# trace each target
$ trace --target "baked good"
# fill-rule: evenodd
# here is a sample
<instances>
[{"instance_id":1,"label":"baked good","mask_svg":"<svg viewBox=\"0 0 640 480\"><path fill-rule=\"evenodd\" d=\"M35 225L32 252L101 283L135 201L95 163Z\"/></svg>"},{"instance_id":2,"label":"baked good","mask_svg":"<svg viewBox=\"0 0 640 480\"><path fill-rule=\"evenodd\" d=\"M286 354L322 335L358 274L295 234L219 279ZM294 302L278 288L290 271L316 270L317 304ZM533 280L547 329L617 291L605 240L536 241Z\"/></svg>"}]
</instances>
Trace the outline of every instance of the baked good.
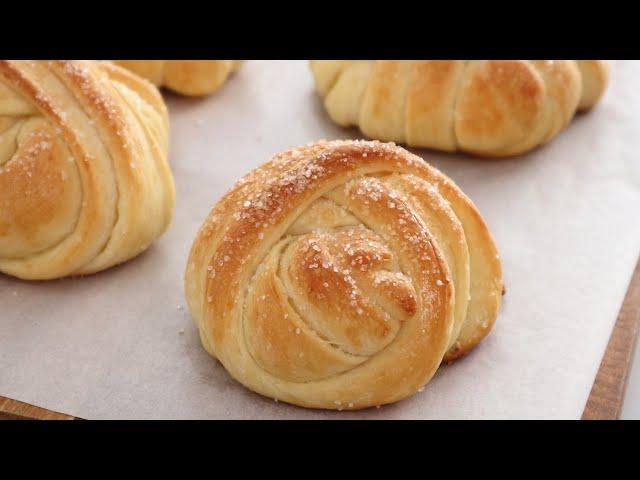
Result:
<instances>
[{"instance_id":1,"label":"baked good","mask_svg":"<svg viewBox=\"0 0 640 480\"><path fill-rule=\"evenodd\" d=\"M117 60L116 63L149 80L159 87L165 87L183 95L196 96L207 95L215 91L224 83L228 76L240 66L241 61L235 60Z\"/></svg>"},{"instance_id":2,"label":"baked good","mask_svg":"<svg viewBox=\"0 0 640 480\"><path fill-rule=\"evenodd\" d=\"M484 156L504 156L520 154L549 141L569 123L576 111L589 109L600 99L608 83L609 67L607 61L595 60L472 60L368 61L323 60L310 62L317 89L332 120L342 126L358 126L365 135L371 138L446 151L463 151Z\"/></svg>"},{"instance_id":3,"label":"baked good","mask_svg":"<svg viewBox=\"0 0 640 480\"><path fill-rule=\"evenodd\" d=\"M363 141L323 141L282 152L238 181L215 206L197 234L186 268L185 294L205 349L219 360L237 381L263 395L301 406L331 409L357 409L399 401L424 387L443 360L455 360L478 344L492 328L501 301L502 283L501 265L494 242L478 210L452 181L418 157L392 144Z\"/></svg>"},{"instance_id":4,"label":"baked good","mask_svg":"<svg viewBox=\"0 0 640 480\"><path fill-rule=\"evenodd\" d=\"M170 224L174 202L174 183L167 161L168 139L168 120L166 108L156 88L145 80L108 62L84 61L4 61L0 62L0 271L24 279L49 279L96 272L130 259L145 249Z\"/></svg>"}]
</instances>

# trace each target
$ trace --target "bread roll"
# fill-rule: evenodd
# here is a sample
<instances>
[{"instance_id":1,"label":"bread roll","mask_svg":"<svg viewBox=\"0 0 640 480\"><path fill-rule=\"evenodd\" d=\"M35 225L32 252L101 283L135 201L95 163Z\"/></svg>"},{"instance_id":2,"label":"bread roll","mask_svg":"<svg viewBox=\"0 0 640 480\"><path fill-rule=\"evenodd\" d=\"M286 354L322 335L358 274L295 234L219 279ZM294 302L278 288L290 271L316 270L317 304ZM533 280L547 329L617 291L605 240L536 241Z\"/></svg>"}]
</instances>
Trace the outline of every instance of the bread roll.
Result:
<instances>
[{"instance_id":1,"label":"bread roll","mask_svg":"<svg viewBox=\"0 0 640 480\"><path fill-rule=\"evenodd\" d=\"M451 180L408 151L391 144L361 141L323 141L282 152L238 181L213 209L196 236L187 265L185 287L189 308L197 325L204 348L224 365L231 375L248 388L266 396L305 407L332 409L357 409L394 402L416 393L429 381L443 360L451 361L468 352L488 334L497 316L503 285L500 260L493 239L474 205Z\"/></svg>"},{"instance_id":2,"label":"bread roll","mask_svg":"<svg viewBox=\"0 0 640 480\"><path fill-rule=\"evenodd\" d=\"M609 67L607 61L595 60L496 60L344 61L323 60L310 62L317 89L332 120L342 126L358 126L366 136L383 141L395 141L415 147L424 147L447 151L463 151L483 156L506 156L520 154L549 141L569 123L576 111L589 109L600 99L608 83Z\"/></svg>"},{"instance_id":3,"label":"bread roll","mask_svg":"<svg viewBox=\"0 0 640 480\"><path fill-rule=\"evenodd\" d=\"M149 80L159 87L165 87L183 95L194 96L207 95L214 92L224 83L228 76L240 66L241 61L235 60L118 60L116 63L140 75Z\"/></svg>"},{"instance_id":4,"label":"bread roll","mask_svg":"<svg viewBox=\"0 0 640 480\"><path fill-rule=\"evenodd\" d=\"M170 224L174 203L174 183L167 161L168 139L168 121L166 108L156 88L148 82L108 62L82 61L6 61L0 61L0 271L24 279L49 279L96 272L132 258L147 248Z\"/></svg>"}]
</instances>

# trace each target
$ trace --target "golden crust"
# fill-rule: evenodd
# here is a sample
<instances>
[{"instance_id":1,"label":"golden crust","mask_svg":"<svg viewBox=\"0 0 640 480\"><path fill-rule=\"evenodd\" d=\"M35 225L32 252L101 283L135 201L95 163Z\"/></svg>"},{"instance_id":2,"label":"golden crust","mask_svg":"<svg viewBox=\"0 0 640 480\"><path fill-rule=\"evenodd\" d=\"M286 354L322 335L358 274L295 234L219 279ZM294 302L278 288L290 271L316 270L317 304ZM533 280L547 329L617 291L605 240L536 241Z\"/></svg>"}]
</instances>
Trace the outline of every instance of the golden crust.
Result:
<instances>
[{"instance_id":1,"label":"golden crust","mask_svg":"<svg viewBox=\"0 0 640 480\"><path fill-rule=\"evenodd\" d=\"M214 92L224 83L228 76L240 67L241 61L235 60L117 60L116 63L147 79L159 87L165 87L181 94L191 96L203 96Z\"/></svg>"},{"instance_id":2,"label":"golden crust","mask_svg":"<svg viewBox=\"0 0 640 480\"><path fill-rule=\"evenodd\" d=\"M244 177L217 203L198 232L189 257L185 277L186 297L205 349L219 359L232 376L247 387L263 395L306 407L334 409L357 409L393 402L414 394L428 382L445 357L449 361L471 350L490 330L497 315L502 287L502 272L494 242L475 206L452 181L412 154L390 143L345 141L321 142L282 152Z\"/></svg>"},{"instance_id":3,"label":"golden crust","mask_svg":"<svg viewBox=\"0 0 640 480\"><path fill-rule=\"evenodd\" d=\"M171 219L174 200L173 179L167 163L168 123L167 111L155 87L124 70L105 62L79 61L0 61L0 206L0 271L25 279L48 279L99 271L129 259L141 252L166 229Z\"/></svg>"},{"instance_id":4,"label":"golden crust","mask_svg":"<svg viewBox=\"0 0 640 480\"><path fill-rule=\"evenodd\" d=\"M448 151L458 150L485 156L503 156L519 154L545 143L556 135L566 126L577 111L591 108L601 97L608 82L609 63L599 60L547 60L537 61L515 60L435 61L431 60L411 61L340 61L324 60L310 62L318 92L323 98L330 117L338 124L359 126L363 133L371 138Z\"/></svg>"},{"instance_id":5,"label":"golden crust","mask_svg":"<svg viewBox=\"0 0 640 480\"><path fill-rule=\"evenodd\" d=\"M603 94L609 81L610 70L610 66L609 62L602 60L578 60L577 62L583 81L583 85L578 110L587 110L593 107L599 101Z\"/></svg>"}]
</instances>

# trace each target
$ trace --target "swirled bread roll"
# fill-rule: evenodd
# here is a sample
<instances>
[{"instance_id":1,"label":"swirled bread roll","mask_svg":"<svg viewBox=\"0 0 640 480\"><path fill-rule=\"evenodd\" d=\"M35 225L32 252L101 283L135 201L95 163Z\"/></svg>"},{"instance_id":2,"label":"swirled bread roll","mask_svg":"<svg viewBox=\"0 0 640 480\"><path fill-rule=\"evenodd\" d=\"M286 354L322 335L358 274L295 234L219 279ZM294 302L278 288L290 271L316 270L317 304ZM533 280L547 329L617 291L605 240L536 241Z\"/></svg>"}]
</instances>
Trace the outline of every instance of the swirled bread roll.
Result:
<instances>
[{"instance_id":1,"label":"swirled bread roll","mask_svg":"<svg viewBox=\"0 0 640 480\"><path fill-rule=\"evenodd\" d=\"M224 83L228 76L240 66L241 61L235 60L117 60L116 63L153 82L156 86L165 87L183 95L196 96L207 95L214 92Z\"/></svg>"},{"instance_id":2,"label":"swirled bread roll","mask_svg":"<svg viewBox=\"0 0 640 480\"><path fill-rule=\"evenodd\" d=\"M609 65L605 60L551 60L529 61L522 60L446 61L427 60L417 61L326 61L310 62L317 89L332 120L343 126L357 126L370 138L447 151L462 151L485 156L505 156L523 153L550 140L568 124L577 110L587 110L600 99L608 83Z\"/></svg>"},{"instance_id":3,"label":"swirled bread roll","mask_svg":"<svg viewBox=\"0 0 640 480\"><path fill-rule=\"evenodd\" d=\"M185 284L186 297L205 349L219 360L235 379L260 394L301 406L334 409L358 409L397 401L415 393L428 382L443 360L452 360L471 350L492 328L501 301L502 281L501 265L494 242L478 210L452 181L420 159L396 145L361 141L318 142L280 153L239 181L215 206L197 234L188 261Z\"/></svg>"},{"instance_id":4,"label":"swirled bread roll","mask_svg":"<svg viewBox=\"0 0 640 480\"><path fill-rule=\"evenodd\" d=\"M168 139L168 120L166 108L156 88L148 82L108 62L76 61L0 61L0 271L24 279L49 279L96 272L125 261L140 253L167 228L172 216L174 201L174 183L167 161Z\"/></svg>"}]
</instances>

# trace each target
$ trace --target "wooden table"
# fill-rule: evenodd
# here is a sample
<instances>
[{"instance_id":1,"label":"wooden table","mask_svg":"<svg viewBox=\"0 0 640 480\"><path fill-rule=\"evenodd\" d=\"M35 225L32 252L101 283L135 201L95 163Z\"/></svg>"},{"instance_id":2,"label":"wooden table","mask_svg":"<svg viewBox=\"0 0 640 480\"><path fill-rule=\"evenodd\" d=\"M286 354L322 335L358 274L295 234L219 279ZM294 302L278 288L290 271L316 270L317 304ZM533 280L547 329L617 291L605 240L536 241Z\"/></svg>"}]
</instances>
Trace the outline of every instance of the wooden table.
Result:
<instances>
[{"instance_id":1,"label":"wooden table","mask_svg":"<svg viewBox=\"0 0 640 480\"><path fill-rule=\"evenodd\" d=\"M625 390L640 326L640 259L635 270L612 333L584 411L582 419L617 419L620 415L624 398ZM76 417L48 410L0 396L0 419L35 419L58 420L76 420Z\"/></svg>"}]
</instances>

